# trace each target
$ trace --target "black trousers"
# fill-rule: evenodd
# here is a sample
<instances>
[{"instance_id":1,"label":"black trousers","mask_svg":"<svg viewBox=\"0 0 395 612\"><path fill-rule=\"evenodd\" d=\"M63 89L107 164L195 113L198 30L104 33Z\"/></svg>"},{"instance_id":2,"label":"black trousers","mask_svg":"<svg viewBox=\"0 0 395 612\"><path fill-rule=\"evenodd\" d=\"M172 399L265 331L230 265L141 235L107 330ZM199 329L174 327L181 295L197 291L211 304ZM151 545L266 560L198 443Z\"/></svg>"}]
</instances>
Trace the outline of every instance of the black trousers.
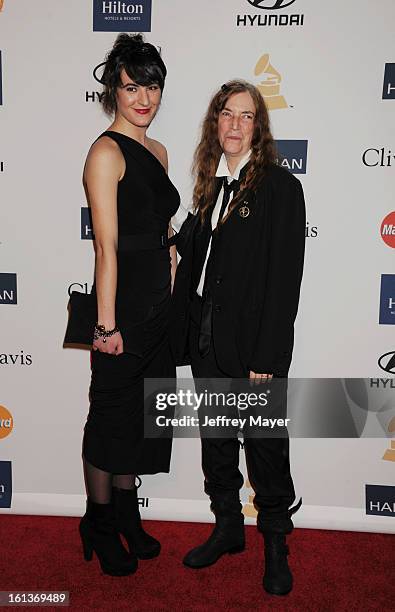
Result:
<instances>
[{"instance_id":1,"label":"black trousers","mask_svg":"<svg viewBox=\"0 0 395 612\"><path fill-rule=\"evenodd\" d=\"M254 504L258 511L257 527L263 532L270 531L281 533L290 533L293 528L291 516L301 505L290 508L295 499L294 487L290 471L288 438L261 438L245 437L244 446L249 480L255 492ZM240 444L236 435L231 438L201 438L203 471L205 492L210 496L214 513L224 512L239 513L241 508L239 492L245 481L239 469L239 456ZM189 348L192 372L198 388L198 378L222 378L227 376L218 366L212 340L209 353L205 357L201 357L198 348L199 329L202 299L196 294L192 302L189 336ZM240 372L239 378L246 377L246 372Z\"/></svg>"}]
</instances>

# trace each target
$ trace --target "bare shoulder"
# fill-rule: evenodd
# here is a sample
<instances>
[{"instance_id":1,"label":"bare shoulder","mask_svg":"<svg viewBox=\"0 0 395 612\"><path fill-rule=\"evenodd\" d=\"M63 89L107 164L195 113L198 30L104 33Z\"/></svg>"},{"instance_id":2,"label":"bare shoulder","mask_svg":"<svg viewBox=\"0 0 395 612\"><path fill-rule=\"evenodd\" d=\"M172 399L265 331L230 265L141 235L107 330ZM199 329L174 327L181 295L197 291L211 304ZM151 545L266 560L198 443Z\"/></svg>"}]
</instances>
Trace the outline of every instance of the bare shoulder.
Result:
<instances>
[{"instance_id":1,"label":"bare shoulder","mask_svg":"<svg viewBox=\"0 0 395 612\"><path fill-rule=\"evenodd\" d=\"M120 178L124 170L125 162L121 151L116 142L107 136L103 136L93 143L88 153L86 161L84 175L94 172L98 172L108 174L117 174Z\"/></svg>"},{"instance_id":2,"label":"bare shoulder","mask_svg":"<svg viewBox=\"0 0 395 612\"><path fill-rule=\"evenodd\" d=\"M147 142L149 149L158 159L162 164L165 168L167 172L168 169L168 157L166 148L163 144L158 141L151 138L147 138Z\"/></svg>"}]
</instances>

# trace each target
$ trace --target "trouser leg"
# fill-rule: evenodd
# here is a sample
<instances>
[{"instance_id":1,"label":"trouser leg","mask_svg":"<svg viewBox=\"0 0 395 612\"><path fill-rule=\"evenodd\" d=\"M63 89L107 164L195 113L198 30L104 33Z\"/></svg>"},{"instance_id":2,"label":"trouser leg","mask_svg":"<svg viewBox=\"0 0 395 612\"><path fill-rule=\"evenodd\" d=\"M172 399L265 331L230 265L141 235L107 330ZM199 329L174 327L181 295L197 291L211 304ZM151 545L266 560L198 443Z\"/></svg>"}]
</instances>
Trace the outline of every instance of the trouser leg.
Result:
<instances>
[{"instance_id":1,"label":"trouser leg","mask_svg":"<svg viewBox=\"0 0 395 612\"><path fill-rule=\"evenodd\" d=\"M204 490L210 497L214 513L222 513L224 507L230 513L240 513L242 507L239 500L239 492L243 484L244 479L239 469L239 450L240 446L235 431L235 437L229 438L201 437L202 455L202 467L204 475ZM215 356L212 342L209 353L204 357L199 354L198 345L200 310L201 304L196 297L192 306L189 339L192 372L198 392L205 389L199 389L199 379L226 378L226 374L219 369Z\"/></svg>"},{"instance_id":2,"label":"trouser leg","mask_svg":"<svg viewBox=\"0 0 395 612\"><path fill-rule=\"evenodd\" d=\"M258 512L257 524L259 530L263 532L268 531L286 534L291 533L293 526L291 518L294 510L290 508L295 499L295 492L292 477L290 472L289 453L289 438L245 438L245 451L247 467L250 482L255 492L254 502Z\"/></svg>"}]
</instances>

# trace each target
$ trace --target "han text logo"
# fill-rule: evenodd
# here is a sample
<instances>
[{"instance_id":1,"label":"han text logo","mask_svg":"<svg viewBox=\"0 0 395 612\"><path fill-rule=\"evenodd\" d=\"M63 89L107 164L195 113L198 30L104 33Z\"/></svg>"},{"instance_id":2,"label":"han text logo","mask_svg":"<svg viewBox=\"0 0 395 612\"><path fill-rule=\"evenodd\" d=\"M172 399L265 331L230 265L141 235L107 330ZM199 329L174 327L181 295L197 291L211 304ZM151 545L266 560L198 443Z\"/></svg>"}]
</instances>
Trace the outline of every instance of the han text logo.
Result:
<instances>
[{"instance_id":1,"label":"han text logo","mask_svg":"<svg viewBox=\"0 0 395 612\"><path fill-rule=\"evenodd\" d=\"M152 0L93 0L93 31L130 32L151 32L151 24Z\"/></svg>"},{"instance_id":2,"label":"han text logo","mask_svg":"<svg viewBox=\"0 0 395 612\"><path fill-rule=\"evenodd\" d=\"M395 63L386 63L385 67L384 80L383 88L382 99L395 99Z\"/></svg>"},{"instance_id":3,"label":"han text logo","mask_svg":"<svg viewBox=\"0 0 395 612\"><path fill-rule=\"evenodd\" d=\"M370 515L395 517L395 486L379 485L370 485L366 484L366 514Z\"/></svg>"},{"instance_id":4,"label":"han text logo","mask_svg":"<svg viewBox=\"0 0 395 612\"><path fill-rule=\"evenodd\" d=\"M5 304L17 304L17 277L15 273L0 273L0 305Z\"/></svg>"},{"instance_id":5,"label":"han text logo","mask_svg":"<svg viewBox=\"0 0 395 612\"><path fill-rule=\"evenodd\" d=\"M306 174L307 166L307 158L308 140L276 140L276 143L279 155L279 164L294 174Z\"/></svg>"},{"instance_id":6,"label":"han text logo","mask_svg":"<svg viewBox=\"0 0 395 612\"><path fill-rule=\"evenodd\" d=\"M395 324L395 274L381 274L381 281L380 302L379 321L380 324Z\"/></svg>"}]
</instances>

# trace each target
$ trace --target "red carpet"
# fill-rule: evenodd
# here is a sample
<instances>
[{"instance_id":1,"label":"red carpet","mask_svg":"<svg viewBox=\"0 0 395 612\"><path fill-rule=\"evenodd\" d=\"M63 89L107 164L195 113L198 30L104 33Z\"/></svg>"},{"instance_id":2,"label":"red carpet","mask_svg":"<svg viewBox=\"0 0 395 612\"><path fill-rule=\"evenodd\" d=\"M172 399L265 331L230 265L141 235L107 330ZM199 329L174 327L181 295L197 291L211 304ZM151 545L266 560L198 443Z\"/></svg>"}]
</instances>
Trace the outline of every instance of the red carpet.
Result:
<instances>
[{"instance_id":1,"label":"red carpet","mask_svg":"<svg viewBox=\"0 0 395 612\"><path fill-rule=\"evenodd\" d=\"M72 518L2 515L0 521L1 558L0 579L0 590L69 590L71 603L69 609L81 611L87 610L186 611L250 610L311 611L366 611L395 609L394 540L393 535L298 529L288 538L291 550L290 561L294 573L295 587L291 594L285 597L270 596L263 591L261 584L263 549L261 537L254 527L247 527L247 550L241 554L224 556L212 567L197 571L184 568L180 561L187 550L202 541L210 532L210 525L174 522L145 522L147 529L162 541L162 554L157 559L139 562L139 571L133 576L118 578L102 575L96 557L89 564L83 560L77 531L78 519Z\"/></svg>"}]
</instances>

